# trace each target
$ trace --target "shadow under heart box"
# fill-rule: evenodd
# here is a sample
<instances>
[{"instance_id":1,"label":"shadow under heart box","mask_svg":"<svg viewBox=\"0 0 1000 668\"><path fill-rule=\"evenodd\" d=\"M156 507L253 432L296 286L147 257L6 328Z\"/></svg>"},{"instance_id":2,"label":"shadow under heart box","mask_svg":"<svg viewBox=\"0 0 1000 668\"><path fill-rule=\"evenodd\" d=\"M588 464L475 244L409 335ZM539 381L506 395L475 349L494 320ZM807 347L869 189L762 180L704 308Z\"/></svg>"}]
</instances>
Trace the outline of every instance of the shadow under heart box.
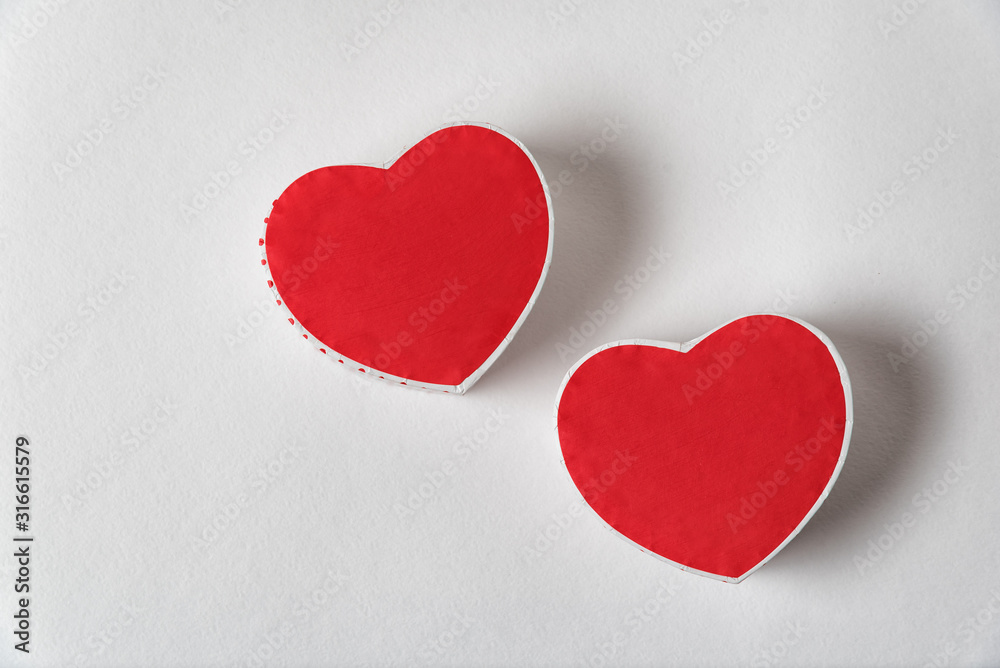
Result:
<instances>
[{"instance_id":1,"label":"shadow under heart box","mask_svg":"<svg viewBox=\"0 0 1000 668\"><path fill-rule=\"evenodd\" d=\"M465 123L443 127L383 165L346 165L317 168L294 181L275 201L259 242L269 287L299 335L332 360L356 372L399 385L460 394L469 389L505 349L535 303L550 264L553 239L553 215L548 189L537 163L521 143L498 128L485 124Z\"/></svg>"}]
</instances>

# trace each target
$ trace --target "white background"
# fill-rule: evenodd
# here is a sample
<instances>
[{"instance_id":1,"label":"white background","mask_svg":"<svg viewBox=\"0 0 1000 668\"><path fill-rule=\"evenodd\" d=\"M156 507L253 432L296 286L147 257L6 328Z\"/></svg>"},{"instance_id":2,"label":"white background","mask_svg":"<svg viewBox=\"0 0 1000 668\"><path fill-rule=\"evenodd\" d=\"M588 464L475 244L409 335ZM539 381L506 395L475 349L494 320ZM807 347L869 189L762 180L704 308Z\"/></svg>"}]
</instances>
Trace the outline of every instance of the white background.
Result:
<instances>
[{"instance_id":1,"label":"white background","mask_svg":"<svg viewBox=\"0 0 1000 668\"><path fill-rule=\"evenodd\" d=\"M621 664L672 665L922 665L941 653L953 666L1000 663L998 345L1000 283L984 263L998 254L1000 8L995 4L910 1L895 17L892 3L528 3L240 3L25 2L0 9L0 272L2 352L0 538L13 547L13 440L22 433L32 442L31 659L13 650L13 548L3 548L0 664L31 665ZM556 389L572 363L594 346L623 337L687 341L740 314L777 307L822 328L840 348L853 382L857 423L845 468L827 503L785 551L737 587L684 573L615 538L592 513L563 518L580 497L562 467L551 416ZM552 185L566 169L573 181L556 195L554 263L536 306L507 351L466 397L444 396L371 383L324 359L271 308L256 242L272 201L296 177L321 165L382 162L447 121L496 123L528 145ZM569 356L556 349L608 298L618 309ZM614 286L645 263L652 246L671 255L629 299ZM496 410L504 422L478 451L455 450L463 437L474 437ZM431 479L423 506L404 516L398 510ZM902 365L905 338L920 345ZM902 534L893 527L906 513L915 518ZM934 161L922 170L911 159L926 152ZM878 213L862 230L858 210Z\"/></svg>"}]
</instances>

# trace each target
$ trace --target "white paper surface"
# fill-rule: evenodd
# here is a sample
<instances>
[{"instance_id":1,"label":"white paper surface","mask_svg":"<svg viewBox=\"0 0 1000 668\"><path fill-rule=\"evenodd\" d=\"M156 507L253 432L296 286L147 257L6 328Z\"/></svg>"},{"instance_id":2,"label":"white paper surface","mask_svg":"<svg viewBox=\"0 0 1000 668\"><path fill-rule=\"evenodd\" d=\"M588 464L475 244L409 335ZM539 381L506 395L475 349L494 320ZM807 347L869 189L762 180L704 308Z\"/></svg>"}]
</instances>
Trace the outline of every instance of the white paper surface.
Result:
<instances>
[{"instance_id":1,"label":"white paper surface","mask_svg":"<svg viewBox=\"0 0 1000 668\"><path fill-rule=\"evenodd\" d=\"M0 555L0 665L789 665L994 665L1000 662L1000 493L997 489L1000 156L1000 10L995 3L763 3L461 3L223 3L10 2L0 7L0 305L3 387L0 397ZM856 413L850 454L830 497L806 528L771 562L738 587L685 574L614 537L591 513L575 514L580 497L563 468L550 417L557 388L574 361L599 344L625 337L683 341L752 311L783 311L829 334L851 373ZM549 182L557 220L553 264L535 307L508 350L466 396L407 392L368 381L322 359L273 308L256 248L260 224L283 187L308 170L336 163L381 163L443 123L466 120L494 123L526 143ZM31 441L30 656L15 651L14 448L18 434Z\"/></svg>"}]
</instances>

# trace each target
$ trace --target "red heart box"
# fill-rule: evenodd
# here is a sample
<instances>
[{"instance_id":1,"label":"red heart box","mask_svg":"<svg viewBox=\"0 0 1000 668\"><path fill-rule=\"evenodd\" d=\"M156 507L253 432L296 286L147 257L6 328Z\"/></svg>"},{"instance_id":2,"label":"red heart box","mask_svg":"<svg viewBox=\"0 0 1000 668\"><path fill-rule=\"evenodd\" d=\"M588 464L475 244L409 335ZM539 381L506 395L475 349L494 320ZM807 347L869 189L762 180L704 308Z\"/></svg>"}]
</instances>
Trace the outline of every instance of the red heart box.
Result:
<instances>
[{"instance_id":1,"label":"red heart box","mask_svg":"<svg viewBox=\"0 0 1000 668\"><path fill-rule=\"evenodd\" d=\"M587 502L610 527L639 547L687 571L734 583L740 582L775 555L800 531L826 498L846 458L853 418L849 378L839 354L826 336L803 321L776 315L751 315L734 320L693 341L683 344L636 340L611 343L592 351L569 371L560 390L556 417L558 436L567 470Z\"/></svg>"},{"instance_id":2,"label":"red heart box","mask_svg":"<svg viewBox=\"0 0 1000 668\"><path fill-rule=\"evenodd\" d=\"M352 369L393 383L460 394L472 386L506 347L534 304L550 264L553 226L552 207L542 173L524 145L494 126L458 123L438 130L382 166L355 165L324 167L305 174L289 186L275 202L260 240L263 264L278 304L287 309L288 320L319 350Z\"/></svg>"}]
</instances>

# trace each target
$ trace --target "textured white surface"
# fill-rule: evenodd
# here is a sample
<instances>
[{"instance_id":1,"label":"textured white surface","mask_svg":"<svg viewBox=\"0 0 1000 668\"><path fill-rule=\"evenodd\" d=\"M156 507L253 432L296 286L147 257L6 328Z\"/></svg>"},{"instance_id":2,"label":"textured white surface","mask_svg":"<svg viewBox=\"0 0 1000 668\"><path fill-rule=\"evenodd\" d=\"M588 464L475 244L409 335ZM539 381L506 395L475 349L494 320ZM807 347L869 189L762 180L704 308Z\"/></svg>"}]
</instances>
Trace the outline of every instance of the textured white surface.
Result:
<instances>
[{"instance_id":1,"label":"textured white surface","mask_svg":"<svg viewBox=\"0 0 1000 668\"><path fill-rule=\"evenodd\" d=\"M980 3L901 2L892 32L893 3L648 3L346 4L244 2L221 14L213 3L6 2L0 10L0 273L3 390L0 394L0 540L13 544L13 439L23 433L33 441L33 652L29 660L13 650L13 549L0 556L2 665L273 665L378 664L923 665L939 654L953 666L1000 663L998 332L1000 283L988 265L998 253L1000 197L1000 8ZM592 514L569 515L579 497L562 468L550 417L556 389L575 359L601 343L627 337L686 341L743 312L784 310L826 331L845 359L855 394L855 426L849 456L831 496L803 532L771 562L738 587L683 573L612 536ZM380 162L445 122L493 122L525 142L547 176L556 211L553 265L536 305L509 349L465 397L406 392L330 366L273 309L258 259L258 229L276 194L305 171L328 164ZM377 14L388 24L355 54L342 49ZM848 234L861 208L877 208L891 200L869 228ZM910 160L936 143L943 150L925 172ZM742 183L731 175L755 155L764 163ZM895 370L905 336L923 345Z\"/></svg>"}]
</instances>

